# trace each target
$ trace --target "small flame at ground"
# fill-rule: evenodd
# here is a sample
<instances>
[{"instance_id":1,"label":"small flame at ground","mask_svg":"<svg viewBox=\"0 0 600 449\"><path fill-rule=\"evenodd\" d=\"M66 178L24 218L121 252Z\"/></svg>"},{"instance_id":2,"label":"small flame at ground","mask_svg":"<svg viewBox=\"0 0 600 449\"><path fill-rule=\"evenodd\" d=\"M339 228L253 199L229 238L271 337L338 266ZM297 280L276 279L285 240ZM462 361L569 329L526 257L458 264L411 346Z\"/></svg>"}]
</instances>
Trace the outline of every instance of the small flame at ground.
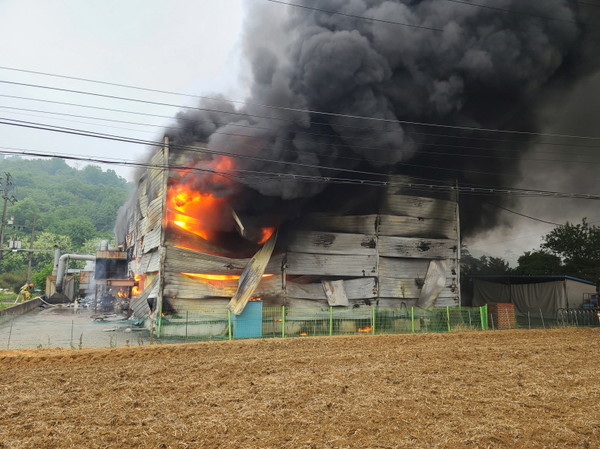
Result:
<instances>
[{"instance_id":1,"label":"small flame at ground","mask_svg":"<svg viewBox=\"0 0 600 449\"><path fill-rule=\"evenodd\" d=\"M299 336L308 336L308 332L301 332L300 331Z\"/></svg>"},{"instance_id":2,"label":"small flame at ground","mask_svg":"<svg viewBox=\"0 0 600 449\"><path fill-rule=\"evenodd\" d=\"M128 293L125 289L121 288L116 292L116 295L114 296L121 298L127 298L129 297Z\"/></svg>"},{"instance_id":3,"label":"small flame at ground","mask_svg":"<svg viewBox=\"0 0 600 449\"><path fill-rule=\"evenodd\" d=\"M367 327L358 328L357 331L361 333L368 333L372 332L372 327L370 326L365 326Z\"/></svg>"}]
</instances>

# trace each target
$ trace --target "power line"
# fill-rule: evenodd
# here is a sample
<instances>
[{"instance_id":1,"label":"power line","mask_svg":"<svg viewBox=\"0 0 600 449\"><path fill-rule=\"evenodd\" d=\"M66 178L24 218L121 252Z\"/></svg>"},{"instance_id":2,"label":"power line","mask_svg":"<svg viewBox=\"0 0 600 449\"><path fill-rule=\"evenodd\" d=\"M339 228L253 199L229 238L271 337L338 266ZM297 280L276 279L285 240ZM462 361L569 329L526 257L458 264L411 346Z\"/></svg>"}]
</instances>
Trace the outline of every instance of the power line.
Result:
<instances>
[{"instance_id":1,"label":"power line","mask_svg":"<svg viewBox=\"0 0 600 449\"><path fill-rule=\"evenodd\" d=\"M310 110L309 109L281 108L289 111L323 115L329 117L342 118L360 120L369 120L382 123L402 124L407 125L420 126L468 131L490 132L532 136L539 136L596 140L600 141L600 137L594 136L582 136L565 134L543 133L528 131L511 130L466 126L453 125L405 120L389 119L379 117L375 117ZM265 116L240 112L233 112L210 108L203 108L125 97L78 90L70 89L27 83L22 83L4 80L0 80L0 83L14 85L86 95L133 102L201 111L221 113L228 115L233 115L294 123L295 119L289 119L281 117ZM368 129L376 131L380 131L379 129L371 128L365 128L336 124L336 126L347 127L358 129ZM330 126L330 123L322 123L313 121L312 124ZM3 97L14 98L25 98L7 95L2 95ZM59 104L67 104L69 103L55 102Z\"/></svg>"},{"instance_id":2,"label":"power line","mask_svg":"<svg viewBox=\"0 0 600 449\"><path fill-rule=\"evenodd\" d=\"M429 190L455 190L464 194L477 195L493 195L497 194L519 196L537 196L563 198L600 199L599 195L575 193L570 193L531 189L470 186L455 186L415 183L402 183L390 181L381 181L359 178L339 178L320 175L304 175L288 173L280 173L253 171L255 173L272 176L276 179L287 177L298 180L308 180L312 182L341 183L347 183L382 186L391 185L399 185L414 189ZM180 145L170 145L176 149L212 154L236 158L253 159L266 162L294 165L305 167L326 169L357 174L366 174L380 176L388 176L384 174L345 169L340 169L315 165L281 161L238 154L215 150L200 146ZM9 123L0 121L0 124L5 124L24 127L32 129L39 129L70 134L143 145L160 146L162 142L133 139L121 136L116 136L60 127L46 127L35 124L22 123ZM238 169L233 169L233 171L245 171Z\"/></svg>"},{"instance_id":3,"label":"power line","mask_svg":"<svg viewBox=\"0 0 600 449\"><path fill-rule=\"evenodd\" d=\"M563 22L576 24L581 25L587 25L586 23L565 19L555 17L543 16L538 15L529 13L524 11L509 9L469 2L461 0L446 0L446 1L454 3L466 5L468 6L482 8L511 14L516 15L524 16L546 20Z\"/></svg>"},{"instance_id":4,"label":"power line","mask_svg":"<svg viewBox=\"0 0 600 449\"><path fill-rule=\"evenodd\" d=\"M490 175L496 175L499 173L471 170L467 170L459 168L445 167L399 162L398 165L404 167L412 167L454 172ZM422 154L436 156L440 155L444 156L463 157L481 157L507 159L511 158L499 156L479 155L463 155L428 151L419 153ZM372 175L382 175L373 172L359 171L334 167L328 167L320 165L315 165L310 168L329 169L339 171L346 171ZM558 160L527 159L523 158L520 160L545 161L575 163L579 162L588 164L597 162ZM327 155L304 151L287 149L285 152L299 154L306 154L327 157ZM366 160L363 158L354 158L343 156L335 156L331 155L337 159L360 161ZM242 137L255 137L242 134L214 132L217 134L221 134ZM384 151L385 149L370 147L361 147L367 149ZM269 160L269 162L273 162L291 164L297 164L297 163ZM519 177L516 175L503 175L511 177ZM26 123L32 124L35 122L27 122ZM53 125L46 125L58 128ZM269 149L269 146L264 149ZM13 121L20 122L18 120Z\"/></svg>"},{"instance_id":5,"label":"power line","mask_svg":"<svg viewBox=\"0 0 600 449\"><path fill-rule=\"evenodd\" d=\"M415 141L415 143L423 147L441 147L450 149L463 150L497 151L503 153L494 155L484 154L469 154L441 151L422 150L418 154L422 156L440 156L478 158L511 159L515 156L504 156L505 153L520 153L520 150L485 147L463 146L458 145ZM127 121L53 112L0 106L0 109L21 110L88 119L130 124L171 130L183 128L179 126L164 126L145 123ZM412 154L413 150L404 150L396 148L384 148L335 142L331 144L336 147L386 152L407 153ZM600 162L575 160L555 159L520 158L521 161L578 163L596 164ZM64 121L85 124L93 126L101 126L130 131L154 133L154 131L146 131L109 125L104 125L74 120L58 119ZM254 139L260 139L263 137L254 135L214 131L213 134ZM286 152L315 155L323 157L330 157L325 154L299 150L285 149ZM351 157L335 155L330 155L336 159L364 161L365 157ZM563 155L563 152L543 151L537 153ZM299 139L277 139L282 142L295 142ZM591 155L571 152L569 154L575 156L589 156ZM23 115L44 118L44 116L32 114L21 114ZM379 159L368 159L372 161L382 161ZM310 143L310 140L302 140ZM267 149L273 147L263 147Z\"/></svg>"},{"instance_id":6,"label":"power line","mask_svg":"<svg viewBox=\"0 0 600 449\"><path fill-rule=\"evenodd\" d=\"M560 226L561 224L541 219L524 214L493 203L486 201L484 201L485 203L513 214L530 219L536 221L547 224L551 225Z\"/></svg>"},{"instance_id":7,"label":"power line","mask_svg":"<svg viewBox=\"0 0 600 449\"><path fill-rule=\"evenodd\" d=\"M362 16L345 13L313 7L291 3L286 2L277 0L265 0L270 2L303 9L316 11L358 19L401 26L402 26L420 29L438 32L442 32L445 30L438 28L430 27L388 20Z\"/></svg>"},{"instance_id":8,"label":"power line","mask_svg":"<svg viewBox=\"0 0 600 449\"><path fill-rule=\"evenodd\" d=\"M16 68L12 67L0 66L0 69L19 72L35 74L52 77L75 80L99 84L152 92L202 99L207 99L215 101L256 106L300 112L319 113L318 111L296 108L291 108L273 105L227 99L220 97L215 97L196 95L157 89L147 88L131 85L110 82L86 78L70 76ZM482 137L447 135L426 133L411 131L404 131L405 134L418 135L424 135L457 139L481 140L505 142L509 143L514 141L503 139L499 139ZM600 147L582 144L565 144L554 142L537 142L536 145L572 146L596 148ZM271 128L230 123L227 125L242 127L260 129L269 129ZM139 114L133 111L110 109L110 111L134 114ZM141 114L170 119L174 117L155 114ZM329 136L333 136L333 134L301 132L305 134ZM379 130L379 132L386 133L396 133L399 131L393 130ZM9 98L14 98L43 101L43 100L13 96ZM68 103L68 105L87 107L94 107ZM100 120L116 121L110 119L96 118ZM186 118L180 117L179 120L186 120ZM56 112L47 112L54 114L61 114ZM357 128L366 130L373 128ZM527 143L529 142L516 141L522 143ZM47 102L53 102L49 100L44 100ZM6 109L11 107L4 106Z\"/></svg>"}]
</instances>

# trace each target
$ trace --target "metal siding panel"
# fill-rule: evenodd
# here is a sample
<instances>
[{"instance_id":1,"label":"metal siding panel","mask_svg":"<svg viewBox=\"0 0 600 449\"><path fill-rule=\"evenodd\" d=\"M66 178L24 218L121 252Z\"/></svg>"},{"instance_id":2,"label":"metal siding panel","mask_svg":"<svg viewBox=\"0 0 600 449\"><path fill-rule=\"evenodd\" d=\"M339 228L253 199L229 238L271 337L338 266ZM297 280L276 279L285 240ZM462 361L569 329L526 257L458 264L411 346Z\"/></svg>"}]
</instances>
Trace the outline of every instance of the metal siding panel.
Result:
<instances>
[{"instance_id":1,"label":"metal siding panel","mask_svg":"<svg viewBox=\"0 0 600 449\"><path fill-rule=\"evenodd\" d=\"M366 255L331 255L313 254L289 252L287 255L287 274L296 275L346 276L357 277L365 276L366 277L375 275L377 272L377 257Z\"/></svg>"},{"instance_id":2,"label":"metal siding panel","mask_svg":"<svg viewBox=\"0 0 600 449\"><path fill-rule=\"evenodd\" d=\"M450 259L456 256L457 245L455 240L445 239L428 239L404 237L379 236L379 253L381 256L409 258L446 259Z\"/></svg>"},{"instance_id":3,"label":"metal siding panel","mask_svg":"<svg viewBox=\"0 0 600 449\"><path fill-rule=\"evenodd\" d=\"M386 277L399 279L410 278L419 278L424 279L429 265L429 260L423 259L407 259L397 258L379 257L379 271L380 277Z\"/></svg>"},{"instance_id":4,"label":"metal siding panel","mask_svg":"<svg viewBox=\"0 0 600 449\"><path fill-rule=\"evenodd\" d=\"M236 259L211 255L175 247L167 246L164 270L167 272L185 272L215 274L240 274L251 259ZM267 266L266 273L273 274L277 274L281 272L282 255L274 255Z\"/></svg>"},{"instance_id":5,"label":"metal siding panel","mask_svg":"<svg viewBox=\"0 0 600 449\"><path fill-rule=\"evenodd\" d=\"M162 227L157 227L152 230L148 232L144 235L143 247L142 250L144 254L155 249L159 247L161 241L161 237Z\"/></svg>"},{"instance_id":6,"label":"metal siding panel","mask_svg":"<svg viewBox=\"0 0 600 449\"><path fill-rule=\"evenodd\" d=\"M456 219L456 203L452 201L424 197L404 195L389 195L385 197L382 207L382 212L391 215L399 215L420 218L432 218L455 221Z\"/></svg>"},{"instance_id":7,"label":"metal siding panel","mask_svg":"<svg viewBox=\"0 0 600 449\"><path fill-rule=\"evenodd\" d=\"M374 234L376 230L377 215L360 215L338 216L334 216L322 214L312 214L307 217L308 221L315 226L315 229L332 232L370 234Z\"/></svg>"},{"instance_id":8,"label":"metal siding panel","mask_svg":"<svg viewBox=\"0 0 600 449\"><path fill-rule=\"evenodd\" d=\"M210 281L206 280L194 279L181 273L167 272L165 275L165 295L171 297L191 299L212 298L220 297L229 299L236 293L238 286L238 280ZM258 297L276 295L282 295L282 280L281 276L272 276L274 277L263 278L256 289L254 296Z\"/></svg>"},{"instance_id":9,"label":"metal siding panel","mask_svg":"<svg viewBox=\"0 0 600 449\"><path fill-rule=\"evenodd\" d=\"M456 221L448 220L410 217L406 216L381 215L378 230L379 235L390 236L433 238L442 238L457 239Z\"/></svg>"},{"instance_id":10,"label":"metal siding panel","mask_svg":"<svg viewBox=\"0 0 600 449\"><path fill-rule=\"evenodd\" d=\"M291 243L288 246L289 251L316 254L376 255L376 239L375 235L350 234L345 233L315 232L298 231L293 234Z\"/></svg>"},{"instance_id":11,"label":"metal siding panel","mask_svg":"<svg viewBox=\"0 0 600 449\"><path fill-rule=\"evenodd\" d=\"M372 298L376 298L376 278L372 277L362 278L343 280L344 288L349 300L356 300ZM315 283L302 284L288 281L286 286L287 296L301 299L326 300L326 296L322 286L321 282Z\"/></svg>"}]
</instances>

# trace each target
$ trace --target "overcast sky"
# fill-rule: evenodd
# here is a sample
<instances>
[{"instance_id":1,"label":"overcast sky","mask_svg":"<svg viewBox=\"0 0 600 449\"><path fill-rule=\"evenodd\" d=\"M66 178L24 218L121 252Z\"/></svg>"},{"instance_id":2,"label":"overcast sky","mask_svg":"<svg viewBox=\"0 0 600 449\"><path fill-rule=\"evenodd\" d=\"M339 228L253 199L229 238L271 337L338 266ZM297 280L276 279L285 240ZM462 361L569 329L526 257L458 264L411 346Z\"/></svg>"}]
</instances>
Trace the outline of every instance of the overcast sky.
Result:
<instances>
[{"instance_id":1,"label":"overcast sky","mask_svg":"<svg viewBox=\"0 0 600 449\"><path fill-rule=\"evenodd\" d=\"M84 1L64 0L0 0L0 66L110 82L195 95L219 92L230 98L243 98L245 85L240 77L240 33L243 16L242 0L197 1L169 0L130 0L126 1L88 0ZM143 139L160 139L162 127L171 123L170 119L6 97L6 95L70 103L173 117L179 108L151 105L0 83L0 117ZM142 160L148 149L143 146L10 126L0 125L1 146L43 153L54 153L133 160ZM177 105L195 105L197 100L189 97L159 94L8 70L0 68L0 80L48 86L148 100ZM51 115L46 112L115 119L149 125L105 122L87 118ZM131 178L132 170L124 167L103 165L104 169L113 168L122 176ZM36 112L11 109L6 107L42 111Z\"/></svg>"}]
</instances>

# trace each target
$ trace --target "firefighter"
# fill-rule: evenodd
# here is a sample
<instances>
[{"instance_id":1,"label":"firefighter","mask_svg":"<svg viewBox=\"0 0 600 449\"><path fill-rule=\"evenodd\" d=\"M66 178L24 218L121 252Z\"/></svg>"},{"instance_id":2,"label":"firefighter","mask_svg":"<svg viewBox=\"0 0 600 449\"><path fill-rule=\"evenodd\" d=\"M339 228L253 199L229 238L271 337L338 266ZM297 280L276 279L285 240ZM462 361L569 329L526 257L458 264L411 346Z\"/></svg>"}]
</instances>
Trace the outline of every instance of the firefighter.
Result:
<instances>
[{"instance_id":1,"label":"firefighter","mask_svg":"<svg viewBox=\"0 0 600 449\"><path fill-rule=\"evenodd\" d=\"M31 299L31 292L35 284L27 283L20 288L19 294L17 297L17 301L18 301L20 297L21 301L22 303Z\"/></svg>"}]
</instances>

